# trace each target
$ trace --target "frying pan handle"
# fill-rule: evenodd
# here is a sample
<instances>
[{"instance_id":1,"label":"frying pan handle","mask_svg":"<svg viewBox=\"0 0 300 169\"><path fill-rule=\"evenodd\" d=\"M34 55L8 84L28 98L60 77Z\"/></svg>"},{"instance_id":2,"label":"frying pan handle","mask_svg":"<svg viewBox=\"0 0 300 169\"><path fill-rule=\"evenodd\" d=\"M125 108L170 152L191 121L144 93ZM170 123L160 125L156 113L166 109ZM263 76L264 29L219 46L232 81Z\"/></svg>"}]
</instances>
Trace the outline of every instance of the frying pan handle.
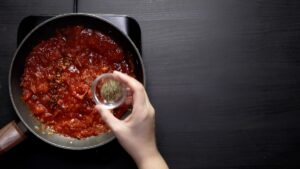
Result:
<instances>
[{"instance_id":1,"label":"frying pan handle","mask_svg":"<svg viewBox=\"0 0 300 169\"><path fill-rule=\"evenodd\" d=\"M15 121L13 121L7 124L7 125L0 129L0 154L1 154L7 151L13 147L15 146L26 138L24 131L17 125Z\"/></svg>"}]
</instances>

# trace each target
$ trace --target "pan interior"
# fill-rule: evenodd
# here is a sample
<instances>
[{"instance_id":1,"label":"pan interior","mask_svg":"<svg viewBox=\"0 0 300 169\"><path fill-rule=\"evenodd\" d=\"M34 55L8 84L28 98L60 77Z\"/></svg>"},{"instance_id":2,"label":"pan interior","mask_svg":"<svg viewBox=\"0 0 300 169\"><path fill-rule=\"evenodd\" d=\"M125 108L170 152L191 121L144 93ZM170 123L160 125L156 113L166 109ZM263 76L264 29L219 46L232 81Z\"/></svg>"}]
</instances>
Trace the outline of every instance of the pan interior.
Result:
<instances>
[{"instance_id":1,"label":"pan interior","mask_svg":"<svg viewBox=\"0 0 300 169\"><path fill-rule=\"evenodd\" d=\"M14 58L11 65L9 80L10 85L10 96L14 107L17 113L20 118L30 131L34 133L38 137L46 142L58 147L77 150L93 148L104 144L114 139L114 135L110 132L87 138L78 140L78 139L63 136L59 134L55 134L42 124L34 117L21 97L22 95L22 90L20 87L21 77L23 73L25 61L32 48L40 42L53 36L56 30L62 28L69 26L81 25L85 27L100 31L108 35L123 47L125 51L131 52L134 61L135 71L137 78L140 82L144 83L144 70L139 52L132 42L122 32L107 21L95 16L86 14L68 14L66 15L61 15L48 20L39 25L30 32L21 43L16 51Z\"/></svg>"}]
</instances>

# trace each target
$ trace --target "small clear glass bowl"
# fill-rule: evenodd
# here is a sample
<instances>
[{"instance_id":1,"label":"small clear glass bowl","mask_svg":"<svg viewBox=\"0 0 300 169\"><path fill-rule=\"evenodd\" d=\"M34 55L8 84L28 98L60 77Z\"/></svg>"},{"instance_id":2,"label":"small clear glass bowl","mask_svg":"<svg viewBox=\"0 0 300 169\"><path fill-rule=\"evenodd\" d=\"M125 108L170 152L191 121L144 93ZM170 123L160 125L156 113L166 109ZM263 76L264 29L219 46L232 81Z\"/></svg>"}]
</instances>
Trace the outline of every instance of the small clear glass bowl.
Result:
<instances>
[{"instance_id":1,"label":"small clear glass bowl","mask_svg":"<svg viewBox=\"0 0 300 169\"><path fill-rule=\"evenodd\" d=\"M126 87L124 83L114 77L112 73L104 73L97 77L93 82L91 88L94 102L97 104L101 104L104 108L109 109L113 109L121 105L125 100L127 93ZM102 98L101 91L102 87L104 83L110 80L113 80L118 82L120 84L122 93L120 94L122 95L115 100L111 101L106 100L103 96Z\"/></svg>"}]
</instances>

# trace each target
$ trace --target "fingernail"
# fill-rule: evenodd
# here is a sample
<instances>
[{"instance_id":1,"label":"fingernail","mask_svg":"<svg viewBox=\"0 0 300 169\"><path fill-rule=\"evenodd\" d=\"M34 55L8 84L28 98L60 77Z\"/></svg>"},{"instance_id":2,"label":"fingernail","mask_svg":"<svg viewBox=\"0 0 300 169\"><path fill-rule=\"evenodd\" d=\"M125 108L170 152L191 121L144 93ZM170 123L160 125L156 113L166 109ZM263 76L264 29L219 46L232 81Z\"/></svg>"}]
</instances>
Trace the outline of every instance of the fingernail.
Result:
<instances>
[{"instance_id":1,"label":"fingernail","mask_svg":"<svg viewBox=\"0 0 300 169\"><path fill-rule=\"evenodd\" d=\"M103 107L102 106L98 104L98 105L95 106L97 110L102 111L103 111Z\"/></svg>"}]
</instances>

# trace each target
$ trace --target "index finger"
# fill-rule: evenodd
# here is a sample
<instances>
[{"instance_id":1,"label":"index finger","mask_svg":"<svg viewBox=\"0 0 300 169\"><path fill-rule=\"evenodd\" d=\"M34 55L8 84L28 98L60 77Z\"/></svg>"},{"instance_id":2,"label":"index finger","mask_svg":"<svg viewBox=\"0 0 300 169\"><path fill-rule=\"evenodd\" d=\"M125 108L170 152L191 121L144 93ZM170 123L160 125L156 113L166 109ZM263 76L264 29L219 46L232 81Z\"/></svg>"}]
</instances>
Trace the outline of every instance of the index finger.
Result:
<instances>
[{"instance_id":1,"label":"index finger","mask_svg":"<svg viewBox=\"0 0 300 169\"><path fill-rule=\"evenodd\" d=\"M132 77L126 74L116 71L114 71L113 74L129 87L132 90L133 94L133 107L136 104L145 104L146 94L144 87L141 83Z\"/></svg>"}]
</instances>

